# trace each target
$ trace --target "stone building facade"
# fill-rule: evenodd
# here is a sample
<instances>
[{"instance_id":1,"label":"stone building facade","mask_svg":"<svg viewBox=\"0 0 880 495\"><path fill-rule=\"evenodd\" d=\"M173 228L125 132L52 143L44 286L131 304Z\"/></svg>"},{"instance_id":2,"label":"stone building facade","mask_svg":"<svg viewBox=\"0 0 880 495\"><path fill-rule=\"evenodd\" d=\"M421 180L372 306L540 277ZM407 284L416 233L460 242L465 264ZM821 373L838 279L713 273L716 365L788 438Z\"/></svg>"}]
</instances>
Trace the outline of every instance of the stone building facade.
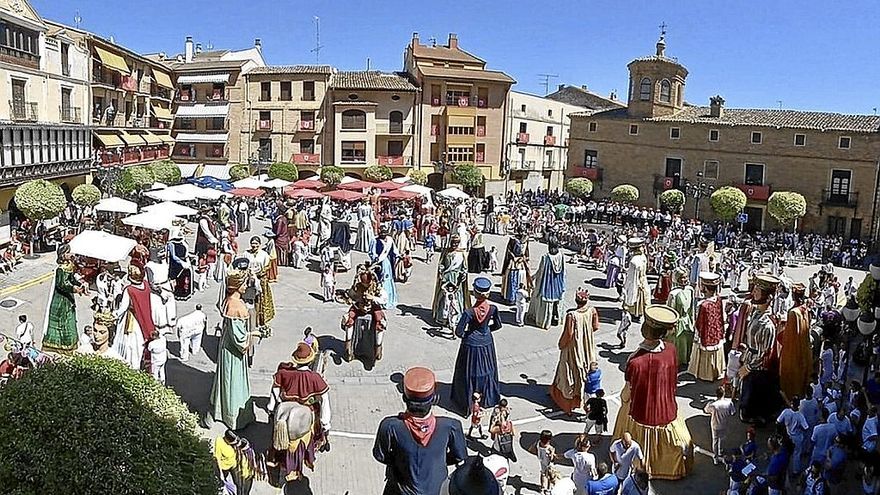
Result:
<instances>
[{"instance_id":1,"label":"stone building facade","mask_svg":"<svg viewBox=\"0 0 880 495\"><path fill-rule=\"evenodd\" d=\"M747 194L747 228L755 230L780 228L767 212L767 200L773 191L794 191L803 195L808 203L807 213L798 226L800 231L830 233L846 237L875 240L878 234L877 197L880 162L880 117L805 111L725 108L723 97L712 97L708 106L687 105L684 99L687 70L676 60L665 56L665 41L661 38L655 55L635 60L629 64L630 77L627 107L583 112L572 115L568 176L595 180L594 197L605 197L616 184L634 184L640 191L640 205L657 206L659 193L670 188L680 188L688 193L685 215L713 218L707 197L698 201L693 192L702 182L712 188L730 185L740 188Z\"/></svg>"}]
</instances>

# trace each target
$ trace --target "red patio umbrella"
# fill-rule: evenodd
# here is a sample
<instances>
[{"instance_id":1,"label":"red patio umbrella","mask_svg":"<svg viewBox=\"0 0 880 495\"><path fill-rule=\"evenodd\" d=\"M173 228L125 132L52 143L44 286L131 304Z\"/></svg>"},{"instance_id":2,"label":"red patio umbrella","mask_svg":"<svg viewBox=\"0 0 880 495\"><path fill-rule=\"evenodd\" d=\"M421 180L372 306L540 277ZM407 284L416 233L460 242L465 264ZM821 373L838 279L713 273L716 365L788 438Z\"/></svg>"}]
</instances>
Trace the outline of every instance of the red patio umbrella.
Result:
<instances>
[{"instance_id":1,"label":"red patio umbrella","mask_svg":"<svg viewBox=\"0 0 880 495\"><path fill-rule=\"evenodd\" d=\"M325 197L322 193L309 189L297 189L288 187L284 189L284 195L290 198L315 199L319 199Z\"/></svg>"},{"instance_id":2,"label":"red patio umbrella","mask_svg":"<svg viewBox=\"0 0 880 495\"><path fill-rule=\"evenodd\" d=\"M235 188L229 191L229 193L235 196L248 197L259 197L265 194L265 191L261 189L251 188Z\"/></svg>"},{"instance_id":3,"label":"red patio umbrella","mask_svg":"<svg viewBox=\"0 0 880 495\"><path fill-rule=\"evenodd\" d=\"M415 192L409 191L404 191L397 189L393 190L382 193L379 197L383 199L398 200L408 200L416 198L421 196L420 194Z\"/></svg>"},{"instance_id":4,"label":"red patio umbrella","mask_svg":"<svg viewBox=\"0 0 880 495\"><path fill-rule=\"evenodd\" d=\"M301 179L296 181L291 185L295 188L312 189L320 189L326 187L326 184L319 180Z\"/></svg>"},{"instance_id":5,"label":"red patio umbrella","mask_svg":"<svg viewBox=\"0 0 880 495\"><path fill-rule=\"evenodd\" d=\"M333 199L338 200L351 202L352 201L356 201L364 197L364 194L359 192L346 190L335 190L324 193L327 196Z\"/></svg>"},{"instance_id":6,"label":"red patio umbrella","mask_svg":"<svg viewBox=\"0 0 880 495\"><path fill-rule=\"evenodd\" d=\"M401 183L395 182L391 180L387 180L374 185L376 186L373 186L383 190L395 190L400 188L406 185Z\"/></svg>"},{"instance_id":7,"label":"red patio umbrella","mask_svg":"<svg viewBox=\"0 0 880 495\"><path fill-rule=\"evenodd\" d=\"M350 190L358 191L372 188L377 186L376 183L358 180L353 182L343 183L337 185L337 189Z\"/></svg>"}]
</instances>

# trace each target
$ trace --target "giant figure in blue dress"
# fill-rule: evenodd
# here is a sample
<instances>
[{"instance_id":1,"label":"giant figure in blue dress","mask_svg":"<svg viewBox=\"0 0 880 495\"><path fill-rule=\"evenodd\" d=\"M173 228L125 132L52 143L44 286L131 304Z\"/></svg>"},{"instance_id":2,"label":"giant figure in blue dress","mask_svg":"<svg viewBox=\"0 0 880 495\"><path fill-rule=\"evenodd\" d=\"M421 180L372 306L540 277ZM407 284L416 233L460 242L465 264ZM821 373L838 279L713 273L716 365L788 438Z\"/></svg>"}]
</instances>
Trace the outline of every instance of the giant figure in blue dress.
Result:
<instances>
[{"instance_id":1,"label":"giant figure in blue dress","mask_svg":"<svg viewBox=\"0 0 880 495\"><path fill-rule=\"evenodd\" d=\"M481 404L484 408L492 408L500 401L500 390L496 354L492 332L501 328L501 322L497 307L488 302L488 297L492 284L488 278L479 277L472 282L476 301L473 306L462 313L455 332L461 341L455 365L453 380L451 387L452 399L459 412L466 415L471 403L471 398L476 391L482 397Z\"/></svg>"},{"instance_id":2,"label":"giant figure in blue dress","mask_svg":"<svg viewBox=\"0 0 880 495\"><path fill-rule=\"evenodd\" d=\"M397 259L398 255L393 238L390 234L390 230L387 224L381 226L380 231L380 235L375 239L371 245L369 254L372 263L380 266L379 282L387 295L387 302L384 309L391 309L396 308L398 301L397 291L394 282L394 273L393 268Z\"/></svg>"}]
</instances>

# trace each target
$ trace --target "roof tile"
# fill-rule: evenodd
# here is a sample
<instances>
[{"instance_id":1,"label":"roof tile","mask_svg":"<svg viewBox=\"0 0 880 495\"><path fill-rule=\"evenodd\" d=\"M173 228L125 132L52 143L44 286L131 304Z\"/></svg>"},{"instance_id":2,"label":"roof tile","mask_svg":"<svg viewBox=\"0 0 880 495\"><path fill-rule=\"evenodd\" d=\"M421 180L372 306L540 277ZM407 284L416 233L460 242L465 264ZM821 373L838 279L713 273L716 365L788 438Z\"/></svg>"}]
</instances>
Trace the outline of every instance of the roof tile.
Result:
<instances>
[{"instance_id":1,"label":"roof tile","mask_svg":"<svg viewBox=\"0 0 880 495\"><path fill-rule=\"evenodd\" d=\"M417 89L407 78L398 73L385 73L377 71L339 71L333 75L330 85L332 89L367 90L417 91Z\"/></svg>"},{"instance_id":2,"label":"roof tile","mask_svg":"<svg viewBox=\"0 0 880 495\"><path fill-rule=\"evenodd\" d=\"M257 67L248 72L250 74L329 74L333 73L333 68L329 65L279 65L277 66L271 66Z\"/></svg>"}]
</instances>

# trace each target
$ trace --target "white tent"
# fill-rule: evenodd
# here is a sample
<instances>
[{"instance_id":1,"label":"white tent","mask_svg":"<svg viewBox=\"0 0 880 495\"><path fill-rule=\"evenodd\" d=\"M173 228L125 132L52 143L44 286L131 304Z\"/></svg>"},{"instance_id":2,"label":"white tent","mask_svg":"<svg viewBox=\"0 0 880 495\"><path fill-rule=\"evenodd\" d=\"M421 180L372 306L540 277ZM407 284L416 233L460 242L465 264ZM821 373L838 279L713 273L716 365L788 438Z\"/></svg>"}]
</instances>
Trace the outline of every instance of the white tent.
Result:
<instances>
[{"instance_id":1,"label":"white tent","mask_svg":"<svg viewBox=\"0 0 880 495\"><path fill-rule=\"evenodd\" d=\"M340 183L343 184L354 182L356 182L359 180L355 178L350 176L345 175L341 180Z\"/></svg>"},{"instance_id":2,"label":"white tent","mask_svg":"<svg viewBox=\"0 0 880 495\"><path fill-rule=\"evenodd\" d=\"M198 211L192 208L169 201L166 201L145 207L141 210L144 212L157 213L168 216L180 216L182 217L194 215L198 213Z\"/></svg>"},{"instance_id":3,"label":"white tent","mask_svg":"<svg viewBox=\"0 0 880 495\"><path fill-rule=\"evenodd\" d=\"M194 196L185 194L174 188L161 189L163 190L149 191L143 194L146 196L159 201L188 201L196 199Z\"/></svg>"},{"instance_id":4,"label":"white tent","mask_svg":"<svg viewBox=\"0 0 880 495\"><path fill-rule=\"evenodd\" d=\"M171 229L175 221L185 222L173 216L164 214L158 211L152 212L145 212L130 216L122 219L123 224L131 226L140 227L153 230Z\"/></svg>"},{"instance_id":5,"label":"white tent","mask_svg":"<svg viewBox=\"0 0 880 495\"><path fill-rule=\"evenodd\" d=\"M229 193L214 189L210 188L197 188L200 192L196 193L199 199L214 200L218 199L222 197L226 197L231 196Z\"/></svg>"},{"instance_id":6,"label":"white tent","mask_svg":"<svg viewBox=\"0 0 880 495\"><path fill-rule=\"evenodd\" d=\"M200 199L213 200L225 196L229 196L229 194L224 192L209 188L202 188L193 184L185 183L169 187L170 189L184 198L189 198L187 199L179 199L182 201ZM175 200L166 200L170 202Z\"/></svg>"},{"instance_id":7,"label":"white tent","mask_svg":"<svg viewBox=\"0 0 880 495\"><path fill-rule=\"evenodd\" d=\"M404 176L404 177L393 178L392 181L397 183L401 183L403 184L412 182L411 180L408 176Z\"/></svg>"},{"instance_id":8,"label":"white tent","mask_svg":"<svg viewBox=\"0 0 880 495\"><path fill-rule=\"evenodd\" d=\"M294 183L292 182L281 179L271 179L263 182L263 184L258 187L281 188L286 187Z\"/></svg>"},{"instance_id":9,"label":"white tent","mask_svg":"<svg viewBox=\"0 0 880 495\"><path fill-rule=\"evenodd\" d=\"M138 210L138 205L131 201L116 197L111 197L99 201L95 207L95 211L103 211L123 213L136 213Z\"/></svg>"},{"instance_id":10,"label":"white tent","mask_svg":"<svg viewBox=\"0 0 880 495\"><path fill-rule=\"evenodd\" d=\"M159 182L155 182L150 186L149 190L153 190L166 189L168 186L166 184Z\"/></svg>"},{"instance_id":11,"label":"white tent","mask_svg":"<svg viewBox=\"0 0 880 495\"><path fill-rule=\"evenodd\" d=\"M84 256L110 262L118 262L123 260L128 257L131 251L137 244L134 240L127 238L110 234L102 231L90 230L86 230L79 234L70 241L69 246L72 254Z\"/></svg>"},{"instance_id":12,"label":"white tent","mask_svg":"<svg viewBox=\"0 0 880 495\"><path fill-rule=\"evenodd\" d=\"M449 187L437 193L439 195L447 198L458 199L468 199L472 197L460 189L452 187Z\"/></svg>"},{"instance_id":13,"label":"white tent","mask_svg":"<svg viewBox=\"0 0 880 495\"><path fill-rule=\"evenodd\" d=\"M431 188L424 186L416 184L410 184L399 189L403 191L414 192L420 194L420 195L429 197L433 191Z\"/></svg>"},{"instance_id":14,"label":"white tent","mask_svg":"<svg viewBox=\"0 0 880 495\"><path fill-rule=\"evenodd\" d=\"M265 185L264 181L254 177L247 177L247 178L236 181L231 184L237 188L257 188L264 187Z\"/></svg>"}]
</instances>

